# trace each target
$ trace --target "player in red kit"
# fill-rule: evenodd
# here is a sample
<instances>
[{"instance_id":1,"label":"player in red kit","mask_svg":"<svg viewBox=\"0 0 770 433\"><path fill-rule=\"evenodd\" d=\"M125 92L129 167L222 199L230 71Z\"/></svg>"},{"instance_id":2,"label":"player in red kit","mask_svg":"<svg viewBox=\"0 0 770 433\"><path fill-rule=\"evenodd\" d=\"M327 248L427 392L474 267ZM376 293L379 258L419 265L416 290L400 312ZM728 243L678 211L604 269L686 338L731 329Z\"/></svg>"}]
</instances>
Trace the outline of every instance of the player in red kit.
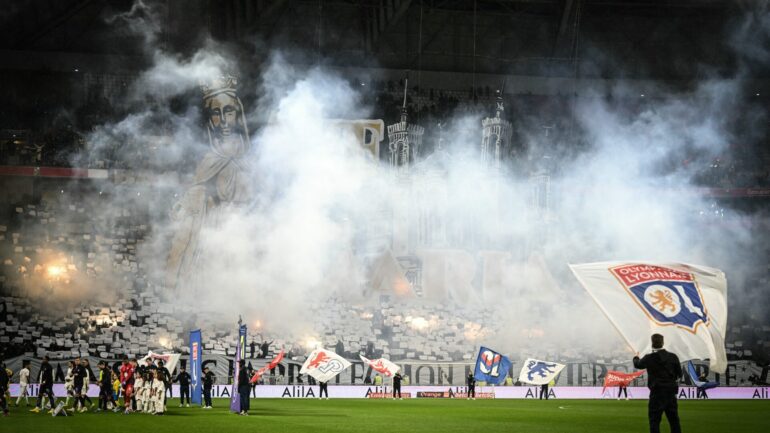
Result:
<instances>
[{"instance_id":1,"label":"player in red kit","mask_svg":"<svg viewBox=\"0 0 770 433\"><path fill-rule=\"evenodd\" d=\"M133 393L134 373L137 363L136 359L129 360L124 356L123 364L119 369L120 374L119 378L123 391L125 410L125 414L131 413Z\"/></svg>"}]
</instances>

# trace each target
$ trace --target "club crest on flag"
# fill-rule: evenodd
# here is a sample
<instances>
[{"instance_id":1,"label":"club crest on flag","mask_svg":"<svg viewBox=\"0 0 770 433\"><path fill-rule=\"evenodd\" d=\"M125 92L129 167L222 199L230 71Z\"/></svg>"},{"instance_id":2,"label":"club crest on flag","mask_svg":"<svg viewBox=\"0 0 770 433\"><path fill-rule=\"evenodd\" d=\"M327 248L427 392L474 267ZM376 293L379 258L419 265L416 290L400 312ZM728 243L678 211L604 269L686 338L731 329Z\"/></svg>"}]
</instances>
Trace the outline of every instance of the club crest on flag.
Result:
<instances>
[{"instance_id":1,"label":"club crest on flag","mask_svg":"<svg viewBox=\"0 0 770 433\"><path fill-rule=\"evenodd\" d=\"M375 360L371 360L359 354L360 358L364 364L372 368L372 370L377 372L381 374L386 377L392 377L395 373L399 371L400 367L387 359L381 358Z\"/></svg>"},{"instance_id":2,"label":"club crest on flag","mask_svg":"<svg viewBox=\"0 0 770 433\"><path fill-rule=\"evenodd\" d=\"M536 375L541 378L546 378L555 373L556 364L541 361L531 360L526 364L527 372L527 378L529 381L533 381Z\"/></svg>"},{"instance_id":3,"label":"club crest on flag","mask_svg":"<svg viewBox=\"0 0 770 433\"><path fill-rule=\"evenodd\" d=\"M312 352L308 356L300 371L301 374L307 374L322 382L326 382L349 367L351 363L335 353L322 349L317 349Z\"/></svg>"},{"instance_id":4,"label":"club crest on flag","mask_svg":"<svg viewBox=\"0 0 770 433\"><path fill-rule=\"evenodd\" d=\"M490 384L502 384L507 376L511 363L508 358L495 351L485 347L481 347L477 357L476 367L474 373L474 377L478 380L484 381Z\"/></svg>"},{"instance_id":5,"label":"club crest on flag","mask_svg":"<svg viewBox=\"0 0 770 433\"><path fill-rule=\"evenodd\" d=\"M659 266L629 264L608 269L619 281L633 299L653 322L660 325L674 325L694 333L701 323L708 324L709 318L701 294L692 274L678 270Z\"/></svg>"},{"instance_id":6,"label":"club crest on flag","mask_svg":"<svg viewBox=\"0 0 770 433\"><path fill-rule=\"evenodd\" d=\"M566 365L555 362L550 362L529 358L525 360L519 375L519 381L523 383L527 383L535 385L540 385L547 384L557 376Z\"/></svg>"}]
</instances>

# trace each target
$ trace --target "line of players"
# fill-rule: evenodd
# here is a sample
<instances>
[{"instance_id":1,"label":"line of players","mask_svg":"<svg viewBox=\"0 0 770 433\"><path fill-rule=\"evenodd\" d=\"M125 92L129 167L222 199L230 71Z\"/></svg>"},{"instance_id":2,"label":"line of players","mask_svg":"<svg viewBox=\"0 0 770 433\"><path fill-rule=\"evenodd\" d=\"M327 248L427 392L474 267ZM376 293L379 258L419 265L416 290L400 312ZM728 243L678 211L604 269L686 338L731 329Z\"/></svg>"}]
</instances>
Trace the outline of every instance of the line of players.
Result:
<instances>
[{"instance_id":1,"label":"line of players","mask_svg":"<svg viewBox=\"0 0 770 433\"><path fill-rule=\"evenodd\" d=\"M92 370L87 359L78 359L69 362L64 384L67 395L64 401L59 404L63 410L84 412L88 410L88 405L93 406L93 402L87 394L90 384L95 382L99 388L99 397L98 406L95 411L108 411L129 413L138 412L161 415L165 412L168 396L171 392L171 382L178 382L180 391L180 407L190 407L190 391L191 377L182 366L174 379L162 360L158 360L156 365L151 358L147 358L144 365L139 365L137 359L124 358L117 374L102 360L98 365L98 375ZM31 412L40 413L47 409L47 413L52 414L57 407L53 389L54 375L50 360L47 356L42 360L38 376L39 382L38 399ZM19 373L19 395L16 401L17 408L23 399L25 406L29 406L30 386L30 361L25 360ZM0 406L5 416L9 414L6 396L11 375L3 364L0 374ZM205 407L211 409L211 389L216 378L206 367L203 378ZM119 397L123 397L123 404L118 404ZM71 399L74 405L68 408ZM44 404L47 397L48 405Z\"/></svg>"}]
</instances>

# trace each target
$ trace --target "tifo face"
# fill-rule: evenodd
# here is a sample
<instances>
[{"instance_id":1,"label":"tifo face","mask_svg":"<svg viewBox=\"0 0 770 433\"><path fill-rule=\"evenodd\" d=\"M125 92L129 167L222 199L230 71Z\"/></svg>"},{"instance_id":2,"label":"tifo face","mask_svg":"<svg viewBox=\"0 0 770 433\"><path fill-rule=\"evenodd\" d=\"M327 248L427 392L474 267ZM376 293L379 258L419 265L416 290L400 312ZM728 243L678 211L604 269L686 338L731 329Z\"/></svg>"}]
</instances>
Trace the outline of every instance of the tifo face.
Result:
<instances>
[{"instance_id":1,"label":"tifo face","mask_svg":"<svg viewBox=\"0 0 770 433\"><path fill-rule=\"evenodd\" d=\"M206 104L210 123L218 136L227 136L231 135L232 128L238 127L238 106L235 98L223 93L215 96L209 99Z\"/></svg>"}]
</instances>

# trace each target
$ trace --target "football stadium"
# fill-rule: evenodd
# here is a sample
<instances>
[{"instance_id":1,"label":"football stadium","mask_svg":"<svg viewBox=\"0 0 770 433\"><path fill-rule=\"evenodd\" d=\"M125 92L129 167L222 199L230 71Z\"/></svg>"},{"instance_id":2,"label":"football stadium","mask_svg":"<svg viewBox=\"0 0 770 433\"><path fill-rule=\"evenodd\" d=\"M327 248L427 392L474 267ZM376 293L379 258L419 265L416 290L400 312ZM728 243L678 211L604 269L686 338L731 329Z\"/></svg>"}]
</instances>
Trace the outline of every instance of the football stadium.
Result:
<instances>
[{"instance_id":1,"label":"football stadium","mask_svg":"<svg viewBox=\"0 0 770 433\"><path fill-rule=\"evenodd\" d=\"M768 432L770 423L770 0L9 0L0 4L0 365L0 432L210 431L311 432Z\"/></svg>"}]
</instances>

